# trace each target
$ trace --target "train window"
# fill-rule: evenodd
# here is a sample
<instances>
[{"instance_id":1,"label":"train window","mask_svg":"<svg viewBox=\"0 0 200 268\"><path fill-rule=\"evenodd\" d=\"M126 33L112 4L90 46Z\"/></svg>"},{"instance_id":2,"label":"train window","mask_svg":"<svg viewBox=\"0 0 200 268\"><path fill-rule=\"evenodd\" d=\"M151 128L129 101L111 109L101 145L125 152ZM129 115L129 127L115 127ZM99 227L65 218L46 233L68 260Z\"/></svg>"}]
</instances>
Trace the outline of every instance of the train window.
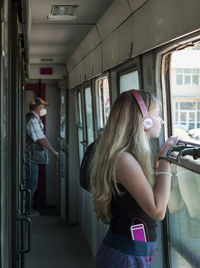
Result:
<instances>
[{"instance_id":1,"label":"train window","mask_svg":"<svg viewBox=\"0 0 200 268\"><path fill-rule=\"evenodd\" d=\"M97 118L98 130L104 128L105 125L110 111L110 103L109 90L109 86L108 77L103 77L103 78L96 80L96 100Z\"/></svg>"},{"instance_id":2,"label":"train window","mask_svg":"<svg viewBox=\"0 0 200 268\"><path fill-rule=\"evenodd\" d=\"M136 70L134 71L123 74L120 75L120 81L119 79L120 89L120 93L133 89L139 89L139 78L138 71Z\"/></svg>"},{"instance_id":3,"label":"train window","mask_svg":"<svg viewBox=\"0 0 200 268\"><path fill-rule=\"evenodd\" d=\"M82 93L78 92L77 97L77 113L78 129L78 135L79 151L79 160L81 165L82 157L83 159L84 150L83 143L82 145L83 139L83 126L82 113L82 109L81 94Z\"/></svg>"},{"instance_id":4,"label":"train window","mask_svg":"<svg viewBox=\"0 0 200 268\"><path fill-rule=\"evenodd\" d=\"M193 165L199 166L200 162L199 158L195 160L190 156L184 157L185 161L180 167L177 163L172 164L172 171L173 175L172 180L172 184L170 198L168 206L169 210L168 216L169 238L169 252L171 267L188 267L200 267L200 231L199 227L200 221L200 175L198 166L194 173L192 170ZM199 45L194 45L196 46L172 53L170 63L170 86L171 106L172 128L172 134L180 136L185 141L194 143L198 145L200 142L200 81L199 77L200 73L200 54ZM186 169L190 167L190 170Z\"/></svg>"},{"instance_id":5,"label":"train window","mask_svg":"<svg viewBox=\"0 0 200 268\"><path fill-rule=\"evenodd\" d=\"M85 90L85 102L86 116L86 120L87 136L87 143L88 145L94 141L93 123L93 117L92 106L92 102L91 89L90 87L86 87Z\"/></svg>"},{"instance_id":6,"label":"train window","mask_svg":"<svg viewBox=\"0 0 200 268\"><path fill-rule=\"evenodd\" d=\"M200 54L199 45L179 51L173 53L171 57L170 72L170 86L171 90L172 110L172 122L173 134L180 136L183 139L195 143L200 143Z\"/></svg>"},{"instance_id":7,"label":"train window","mask_svg":"<svg viewBox=\"0 0 200 268\"><path fill-rule=\"evenodd\" d=\"M184 267L186 268L191 267L200 267L200 231L199 227L200 221L200 174L195 173L188 170L182 167L178 166L172 165L173 176L172 181L172 188L169 202L168 206L169 210L169 225L170 253L171 267L181 268Z\"/></svg>"}]
</instances>

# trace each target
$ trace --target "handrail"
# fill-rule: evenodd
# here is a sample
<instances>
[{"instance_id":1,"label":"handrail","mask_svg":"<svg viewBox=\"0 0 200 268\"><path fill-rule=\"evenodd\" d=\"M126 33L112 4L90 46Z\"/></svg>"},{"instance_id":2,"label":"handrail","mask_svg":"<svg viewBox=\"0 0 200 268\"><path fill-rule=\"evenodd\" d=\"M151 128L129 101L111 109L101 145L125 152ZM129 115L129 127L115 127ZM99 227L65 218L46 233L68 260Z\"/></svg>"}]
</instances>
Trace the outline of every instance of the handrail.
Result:
<instances>
[{"instance_id":1,"label":"handrail","mask_svg":"<svg viewBox=\"0 0 200 268\"><path fill-rule=\"evenodd\" d=\"M168 152L167 155L167 159L172 163L187 169L196 173L200 174L200 144L195 144L190 142L180 141L179 141L177 145L172 147Z\"/></svg>"}]
</instances>

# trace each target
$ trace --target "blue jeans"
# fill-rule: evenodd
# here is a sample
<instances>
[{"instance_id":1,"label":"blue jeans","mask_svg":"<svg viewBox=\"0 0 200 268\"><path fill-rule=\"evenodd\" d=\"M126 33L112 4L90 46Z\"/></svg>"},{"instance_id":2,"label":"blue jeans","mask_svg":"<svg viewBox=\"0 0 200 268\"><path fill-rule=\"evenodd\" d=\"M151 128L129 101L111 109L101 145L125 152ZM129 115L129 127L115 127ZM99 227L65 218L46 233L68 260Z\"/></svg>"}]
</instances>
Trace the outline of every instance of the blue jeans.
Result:
<instances>
[{"instance_id":1,"label":"blue jeans","mask_svg":"<svg viewBox=\"0 0 200 268\"><path fill-rule=\"evenodd\" d=\"M31 198L32 200L33 196L37 189L38 185L39 166L39 165L34 163L30 163L30 166L27 167L26 174L26 183L27 187L31 190Z\"/></svg>"}]
</instances>

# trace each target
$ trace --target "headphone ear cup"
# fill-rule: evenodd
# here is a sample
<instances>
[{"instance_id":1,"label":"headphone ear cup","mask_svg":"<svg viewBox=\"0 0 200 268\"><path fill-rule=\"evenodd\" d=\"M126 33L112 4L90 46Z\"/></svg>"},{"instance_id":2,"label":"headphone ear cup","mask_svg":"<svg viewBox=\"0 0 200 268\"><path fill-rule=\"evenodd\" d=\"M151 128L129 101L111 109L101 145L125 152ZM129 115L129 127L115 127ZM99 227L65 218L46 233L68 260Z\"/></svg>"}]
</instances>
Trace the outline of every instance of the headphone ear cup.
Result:
<instances>
[{"instance_id":1,"label":"headphone ear cup","mask_svg":"<svg viewBox=\"0 0 200 268\"><path fill-rule=\"evenodd\" d=\"M148 116L149 117L144 118L143 120L143 124L144 130L148 131L149 130L152 128L154 123L153 124L153 119L152 118Z\"/></svg>"}]
</instances>

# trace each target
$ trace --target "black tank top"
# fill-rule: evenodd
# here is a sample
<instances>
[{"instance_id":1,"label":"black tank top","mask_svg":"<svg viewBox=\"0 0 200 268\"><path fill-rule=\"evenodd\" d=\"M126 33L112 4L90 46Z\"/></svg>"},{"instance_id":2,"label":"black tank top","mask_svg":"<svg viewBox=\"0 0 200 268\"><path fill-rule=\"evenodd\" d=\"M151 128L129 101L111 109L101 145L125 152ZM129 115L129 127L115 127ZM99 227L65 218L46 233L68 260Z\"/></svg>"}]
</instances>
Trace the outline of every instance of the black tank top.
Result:
<instances>
[{"instance_id":1,"label":"black tank top","mask_svg":"<svg viewBox=\"0 0 200 268\"><path fill-rule=\"evenodd\" d=\"M112 216L110 224L110 230L114 233L131 238L130 227L132 224L132 219L135 217L142 219L146 224L148 229L149 237L150 241L155 241L157 236L156 233L156 225L157 227L156 221L146 214L141 208L135 200L125 188L120 184L118 184L119 189L122 193L122 195L115 194L117 195L111 199L111 210ZM142 222L138 220L134 220L134 224L141 224ZM145 231L146 233L146 229L145 227Z\"/></svg>"}]
</instances>

